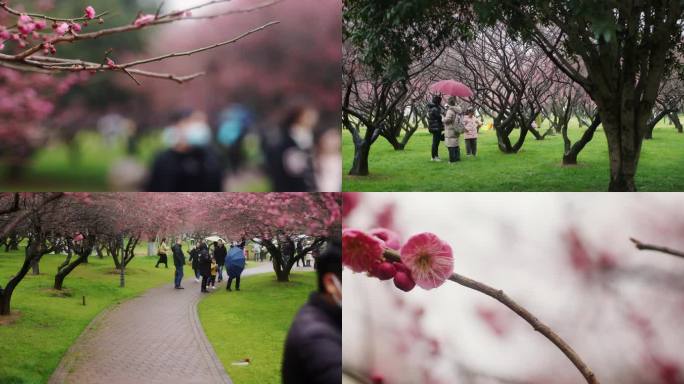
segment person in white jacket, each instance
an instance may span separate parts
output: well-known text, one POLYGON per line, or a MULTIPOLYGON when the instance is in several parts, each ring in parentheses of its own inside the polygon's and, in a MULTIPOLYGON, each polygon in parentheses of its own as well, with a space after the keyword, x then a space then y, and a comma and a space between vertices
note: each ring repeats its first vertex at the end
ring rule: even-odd
POLYGON ((466 114, 463 118, 463 123, 465 131, 464 137, 465 137, 466 152, 467 156, 471 155, 476 157, 477 151, 477 141, 479 130, 483 123, 474 113, 474 109, 469 109, 466 114))
POLYGON ((444 125, 445 143, 448 149, 450 163, 460 161, 460 137, 464 130, 462 119, 461 115, 462 111, 460 107, 456 105, 454 96, 453 96, 448 99, 447 109, 442 121, 444 125))

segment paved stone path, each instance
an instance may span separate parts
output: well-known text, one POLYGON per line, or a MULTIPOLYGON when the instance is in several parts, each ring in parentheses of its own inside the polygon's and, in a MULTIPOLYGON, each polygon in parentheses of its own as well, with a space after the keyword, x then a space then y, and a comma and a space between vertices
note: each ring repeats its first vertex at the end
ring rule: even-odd
MULTIPOLYGON (((124 384, 141 383, 150 384, 163 383, 196 384, 233 384, 206 337, 199 321, 196 307, 201 297, 200 285, 194 281, 191 269, 186 267, 183 285, 186 289, 182 290, 173 289, 173 284, 149 290, 143 294, 99 315, 86 329, 65 355, 48 383, 53 384, 69 383, 88 384, 124 384)), ((273 271, 271 264, 246 269, 241 277, 273 271)), ((221 287, 217 287, 216 294, 224 293, 225 279, 221 287)), ((169 280, 172 281, 173 268, 169 268, 169 280)))

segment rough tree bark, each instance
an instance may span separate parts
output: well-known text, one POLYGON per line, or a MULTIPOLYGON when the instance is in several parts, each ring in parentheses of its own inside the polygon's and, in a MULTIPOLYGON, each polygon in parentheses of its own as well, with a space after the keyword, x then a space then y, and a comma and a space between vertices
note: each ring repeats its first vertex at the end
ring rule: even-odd
POLYGON ((87 258, 93 250, 94 239, 92 235, 85 238, 83 245, 74 245, 72 241, 68 241, 67 257, 63 263, 59 266, 55 276, 53 289, 62 291, 64 280, 78 265, 86 263, 87 258), (73 261, 71 261, 74 252, 78 257, 73 261))
POLYGON ((567 124, 563 127, 562 132, 564 143, 564 154, 562 159, 562 163, 564 166, 577 164, 577 158, 579 154, 583 149, 593 138, 593 136, 601 122, 600 116, 595 116, 590 125, 585 131, 580 139, 573 145, 568 136, 568 126, 567 124))

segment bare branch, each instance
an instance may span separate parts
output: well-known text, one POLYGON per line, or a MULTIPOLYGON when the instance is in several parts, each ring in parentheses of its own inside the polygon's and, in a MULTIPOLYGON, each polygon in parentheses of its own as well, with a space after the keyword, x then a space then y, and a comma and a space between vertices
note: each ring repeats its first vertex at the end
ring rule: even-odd
POLYGON ((161 61, 167 59, 176 57, 189 56, 198 53, 234 43, 252 34, 265 29, 273 25, 279 24, 279 21, 272 21, 261 26, 245 32, 234 38, 218 43, 184 52, 176 52, 155 57, 135 61, 120 65, 117 67, 124 68, 129 68, 147 63, 161 61))
POLYGON ((684 252, 666 247, 650 244, 643 243, 635 238, 629 238, 635 245, 637 249, 642 250, 651 250, 656 251, 674 256, 680 257, 684 257, 684 252))
MULTIPOLYGON (((475 290, 493 298, 506 306, 531 325, 534 330, 540 333, 560 349, 580 372, 588 384, 599 384, 599 382, 590 368, 586 365, 575 351, 558 335, 548 326, 542 322, 525 308, 506 295, 503 290, 497 289, 454 272, 449 279, 449 280, 468 288, 475 290)), ((387 260, 401 262, 400 256, 396 251, 386 248, 383 255, 387 260)))

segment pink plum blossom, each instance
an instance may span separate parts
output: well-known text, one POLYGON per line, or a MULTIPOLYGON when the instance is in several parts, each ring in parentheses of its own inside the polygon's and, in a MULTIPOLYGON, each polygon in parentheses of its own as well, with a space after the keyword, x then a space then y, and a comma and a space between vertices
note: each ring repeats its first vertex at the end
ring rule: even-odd
POLYGON ((421 233, 411 237, 402 247, 400 251, 402 262, 410 269, 412 277, 415 281, 417 285, 424 289, 430 289, 435 288, 443 284, 453 272, 453 256, 451 247, 432 233, 421 233))
POLYGON ((69 26, 66 22, 62 22, 57 25, 54 31, 55 31, 56 34, 62 36, 68 32, 69 30, 69 26))
POLYGON ((85 9, 85 17, 88 19, 94 19, 96 15, 96 13, 95 9, 91 6, 87 6, 85 9))
POLYGON ((27 35, 34 31, 36 27, 36 26, 31 17, 25 14, 22 14, 18 19, 17 23, 17 27, 19 31, 22 35, 27 35))
POLYGON ((78 23, 72 23, 70 26, 71 30, 76 33, 81 32, 82 28, 80 24, 78 23))
POLYGON ((155 15, 149 14, 142 14, 134 21, 134 25, 139 28, 150 23, 155 20, 155 15))
POLYGON ((355 272, 368 272, 372 270, 374 266, 382 261, 383 247, 383 243, 375 237, 371 236, 360 230, 347 228, 342 231, 342 263, 347 266, 355 272))
POLYGON ((400 239, 399 235, 395 232, 391 230, 384 228, 376 228, 369 232, 371 235, 376 237, 383 241, 386 247, 395 250, 399 250, 401 246, 400 239))
POLYGON ((116 68, 116 64, 111 58, 107 57, 106 59, 106 63, 107 65, 110 69, 114 69, 116 68))

